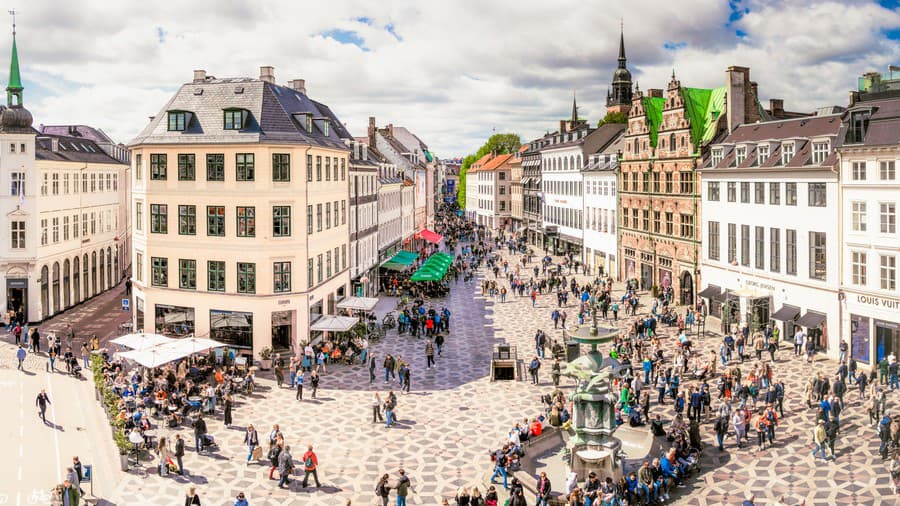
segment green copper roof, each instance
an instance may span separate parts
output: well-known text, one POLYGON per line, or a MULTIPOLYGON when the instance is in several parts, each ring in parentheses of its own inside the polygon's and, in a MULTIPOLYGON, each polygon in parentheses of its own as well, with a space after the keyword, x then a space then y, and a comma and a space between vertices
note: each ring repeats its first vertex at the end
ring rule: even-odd
POLYGON ((686 114, 690 121, 691 136, 694 147, 698 150, 703 145, 711 141, 716 132, 717 121, 725 109, 725 87, 710 89, 688 88, 682 86, 681 91, 685 102, 686 114))
POLYGON ((643 97, 642 102, 644 107, 647 125, 650 133, 650 143, 652 147, 656 147, 659 127, 662 122, 662 111, 665 105, 665 99, 660 97, 643 97))
POLYGON ((7 90, 19 90, 23 89, 21 81, 17 51, 16 41, 14 36, 12 47, 12 52, 9 79, 7 90))

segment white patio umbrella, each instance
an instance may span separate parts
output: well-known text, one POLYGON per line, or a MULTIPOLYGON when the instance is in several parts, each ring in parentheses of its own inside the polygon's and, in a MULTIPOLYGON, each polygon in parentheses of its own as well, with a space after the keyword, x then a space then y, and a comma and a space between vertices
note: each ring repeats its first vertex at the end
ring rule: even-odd
POLYGON ((121 336, 110 341, 111 343, 135 350, 144 350, 174 341, 172 339, 162 335, 150 333, 132 333, 121 336))

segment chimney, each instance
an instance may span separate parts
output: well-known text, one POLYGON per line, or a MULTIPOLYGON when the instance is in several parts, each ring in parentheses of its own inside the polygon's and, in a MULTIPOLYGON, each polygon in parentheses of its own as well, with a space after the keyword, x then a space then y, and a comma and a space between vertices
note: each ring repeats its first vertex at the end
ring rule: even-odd
POLYGON ((394 136, 393 130, 393 126, 392 124, 388 124, 386 127, 387 131, 389 136, 393 138, 394 136))
POLYGON ((784 118, 784 112, 783 99, 770 99, 770 106, 769 111, 773 117, 781 119, 784 118))
POLYGON ((376 130, 377 132, 376 124, 376 119, 374 116, 370 116, 369 119, 367 134, 368 139, 371 146, 376 146, 376 130))
POLYGON ((301 93, 305 95, 306 94, 305 81, 304 79, 295 79, 297 80, 292 80, 288 82, 290 88, 301 93))
POLYGON ((59 139, 55 137, 51 137, 51 151, 55 153, 59 151, 59 139))
POLYGON ((859 101, 860 97, 860 92, 855 90, 850 92, 849 105, 848 107, 852 107, 855 103, 859 101))
POLYGON ((654 89, 650 88, 652 89, 648 89, 648 97, 663 98, 663 90, 661 89, 654 89))
POLYGON ((205 82, 206 78, 206 71, 204 70, 194 70, 193 73, 193 83, 196 84, 205 82))
POLYGON ((727 125, 729 134, 738 126, 747 122, 748 118, 747 110, 753 105, 752 97, 748 96, 752 91, 749 76, 749 67, 731 66, 726 70, 726 103, 727 125))
POLYGON ((270 66, 261 66, 260 71, 259 80, 270 83, 274 84, 275 82, 274 67, 270 66))

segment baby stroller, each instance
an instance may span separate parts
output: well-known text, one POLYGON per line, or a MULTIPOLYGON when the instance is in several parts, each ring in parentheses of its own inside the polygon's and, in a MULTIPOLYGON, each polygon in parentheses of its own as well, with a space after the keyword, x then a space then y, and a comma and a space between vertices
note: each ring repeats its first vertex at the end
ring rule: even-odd
POLYGON ((201 435, 201 440, 202 450, 207 452, 213 450, 218 451, 219 448, 215 441, 214 436, 206 434, 201 435))
POLYGON ((69 359, 69 374, 72 376, 80 379, 81 375, 82 367, 78 364, 78 360, 74 357, 69 359))

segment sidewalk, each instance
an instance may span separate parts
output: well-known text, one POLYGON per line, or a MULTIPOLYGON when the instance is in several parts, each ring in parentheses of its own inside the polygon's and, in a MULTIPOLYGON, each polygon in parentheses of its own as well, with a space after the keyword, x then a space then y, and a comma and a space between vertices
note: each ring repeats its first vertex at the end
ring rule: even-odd
MULTIPOLYGON (((65 338, 68 334, 68 325, 72 326, 76 337, 72 347, 78 346, 89 337, 96 334, 102 343, 119 335, 119 324, 132 321, 132 311, 122 311, 122 299, 126 298, 124 282, 111 288, 105 292, 38 325, 41 335, 45 338, 52 333, 65 338)), ((133 308, 133 304, 129 303, 129 308, 133 308)))

